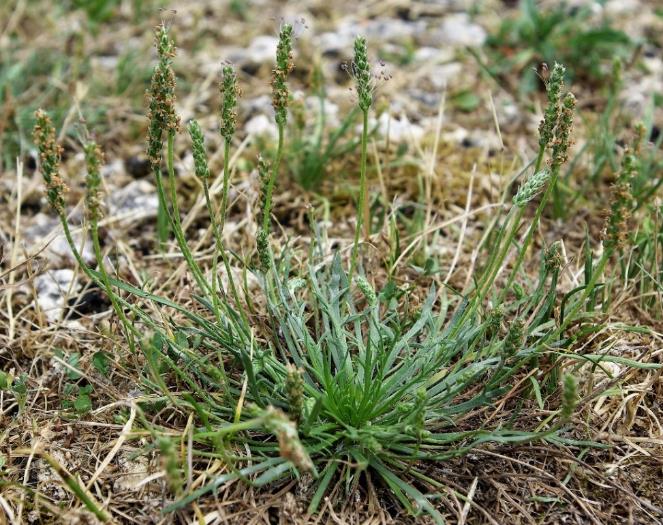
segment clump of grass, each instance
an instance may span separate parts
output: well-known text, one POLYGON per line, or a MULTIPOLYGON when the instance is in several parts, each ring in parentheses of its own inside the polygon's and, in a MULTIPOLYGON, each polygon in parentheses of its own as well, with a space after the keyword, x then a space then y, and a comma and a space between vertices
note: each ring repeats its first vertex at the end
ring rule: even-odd
MULTIPOLYGON (((533 293, 520 293, 512 300, 513 283, 569 151, 575 102, 573 95, 562 91, 563 67, 555 65, 533 173, 521 186, 491 246, 491 253, 474 287, 454 306, 445 294, 432 287, 417 313, 403 313, 394 297, 376 288, 357 262, 360 231, 365 210, 367 117, 373 99, 365 39, 357 38, 355 45, 355 71, 358 105, 364 116, 357 222, 348 271, 338 251, 330 261, 324 235, 314 234, 309 263, 302 269, 293 262, 297 255, 285 247, 275 259, 269 244, 272 196, 282 157, 289 95, 287 77, 292 68, 292 26, 282 25, 272 82, 274 107, 279 131, 277 153, 271 164, 259 159, 263 201, 256 240, 259 264, 242 270, 255 273, 265 299, 262 316, 251 316, 244 305, 250 300, 235 286, 221 232, 227 210, 229 148, 235 132, 236 81, 233 70, 224 68, 221 130, 225 144, 223 209, 217 211, 209 195, 210 174, 202 129, 194 120, 188 126, 193 151, 195 172, 203 186, 216 248, 210 274, 193 257, 181 225, 173 172, 173 144, 180 125, 173 107, 175 88, 171 65, 174 48, 165 25, 156 30, 160 61, 153 77, 148 145, 164 215, 200 291, 194 297, 201 309, 192 309, 107 275, 97 248, 99 271, 88 267, 77 252, 67 226, 63 185, 58 175, 59 152, 50 120, 40 112, 35 137, 42 153, 41 167, 51 204, 62 221, 65 233, 84 272, 113 298, 115 311, 144 355, 149 373, 144 385, 169 401, 173 408, 196 417, 190 433, 192 461, 222 460, 228 470, 189 492, 182 486, 182 469, 170 438, 157 424, 143 420, 164 456, 164 464, 176 500, 166 507, 173 512, 232 480, 249 480, 258 487, 307 472, 313 476, 315 489, 308 510, 316 513, 335 484, 356 487, 367 469, 380 479, 402 506, 415 515, 424 512, 440 523, 444 520, 433 499, 441 484, 427 474, 421 465, 463 455, 484 443, 560 442, 559 430, 570 421, 577 399, 575 381, 569 375, 563 380, 561 409, 536 430, 488 423, 469 428, 456 424, 510 392, 517 377, 527 374, 552 347, 561 355, 573 339, 565 334, 593 292, 612 250, 606 249, 582 292, 567 298, 566 316, 558 321, 552 316, 561 261, 557 244, 544 254, 540 279, 533 293), (523 225, 525 208, 540 195, 540 201, 520 246, 506 286, 498 289, 498 277, 523 225), (163 135, 167 137, 166 165, 171 191, 165 192, 161 171, 163 135), (224 262, 230 283, 229 293, 218 280, 218 257, 224 262), (182 319, 154 314, 143 303, 177 312, 182 319), (548 167, 541 169, 547 152, 551 152, 548 167), (126 300, 122 293, 140 299, 140 303, 126 300), (502 325, 508 318, 509 327, 504 335, 502 325)), ((90 221, 97 220, 99 151, 92 143, 87 148, 90 221)), ((91 233, 98 243, 98 230, 93 224, 91 233)))

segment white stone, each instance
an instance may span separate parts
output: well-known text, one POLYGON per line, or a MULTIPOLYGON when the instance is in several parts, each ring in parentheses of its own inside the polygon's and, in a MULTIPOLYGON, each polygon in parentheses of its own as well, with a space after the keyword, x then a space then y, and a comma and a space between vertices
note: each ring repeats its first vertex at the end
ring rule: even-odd
POLYGON ((487 36, 485 29, 477 24, 473 23, 467 13, 456 13, 448 16, 444 18, 439 29, 436 33, 441 43, 462 47, 463 46, 482 46, 487 36))
POLYGON ((64 268, 66 269, 53 270, 37 276, 35 279, 36 296, 37 302, 40 308, 44 313, 47 319, 52 323, 60 320, 67 305, 67 299, 78 291, 79 284, 75 281, 75 273, 72 269, 64 268))
POLYGON ((495 132, 477 129, 470 131, 461 127, 459 127, 454 130, 442 133, 441 139, 445 142, 462 144, 464 141, 469 142, 469 147, 480 147, 488 150, 493 149, 498 149, 501 145, 498 137, 495 132))
POLYGON ((325 32, 315 39, 315 44, 323 53, 338 52, 348 53, 352 48, 353 41, 354 39, 352 35, 346 32, 325 32))
POLYGON ((136 490, 142 481, 146 479, 150 473, 147 459, 142 455, 133 458, 130 453, 122 453, 118 455, 116 460, 121 474, 116 479, 113 484, 113 488, 115 492, 132 491, 136 490))
POLYGON ((271 96, 265 95, 257 97, 241 100, 242 111, 247 114, 251 115, 261 113, 267 115, 274 115, 271 96))
POLYGON ((446 88, 450 81, 458 77, 462 70, 462 64, 458 62, 450 62, 452 63, 432 66, 428 71, 427 76, 430 80, 433 86, 439 89, 446 88))
POLYGON ((143 179, 139 179, 131 182, 117 191, 111 192, 108 202, 110 214, 115 217, 123 217, 126 219, 136 219, 136 216, 145 217, 153 216, 157 213, 158 205, 158 198, 155 187, 149 182, 143 179))
POLYGON ((276 37, 267 35, 261 35, 254 38, 248 48, 246 57, 250 62, 261 63, 274 60, 275 55, 278 43, 278 39, 276 37))
POLYGON ((640 0, 610 0, 604 4, 605 13, 609 15, 619 15, 632 14, 637 12, 643 9, 643 7, 640 0))
POLYGON ((245 125, 246 134, 260 136, 268 135, 276 138, 278 131, 275 122, 263 114, 252 117, 245 125))
MULTIPOLYGON (((33 246, 41 246, 48 241, 48 245, 43 253, 47 256, 50 261, 59 264, 64 259, 74 263, 77 262, 65 236, 60 221, 57 217, 51 216, 44 213, 39 213, 33 217, 31 226, 25 229, 23 237, 27 241, 33 246)), ((81 253, 84 260, 88 262, 93 262, 95 258, 89 238, 83 239, 83 233, 76 227, 69 225, 72 232, 72 237, 75 245, 81 253)))
POLYGON ((452 60, 454 58, 454 54, 452 50, 448 48, 442 48, 422 46, 417 49, 414 53, 413 60, 418 63, 438 63, 452 60))
POLYGON ((397 142, 406 142, 412 140, 420 140, 424 133, 424 129, 419 125, 411 123, 405 114, 398 117, 384 113, 377 119, 378 131, 382 137, 388 137, 390 141, 397 142))

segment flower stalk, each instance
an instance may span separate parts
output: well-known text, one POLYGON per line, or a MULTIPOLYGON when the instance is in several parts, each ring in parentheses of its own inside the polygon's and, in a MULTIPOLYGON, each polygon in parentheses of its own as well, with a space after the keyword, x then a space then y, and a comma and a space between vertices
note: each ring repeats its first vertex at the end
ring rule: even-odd
POLYGON ((220 89, 222 96, 222 103, 220 116, 221 120, 220 132, 224 140, 224 149, 223 190, 220 229, 220 234, 222 235, 225 223, 227 212, 229 187, 230 171, 229 165, 230 161, 230 147, 236 130, 237 112, 237 99, 239 95, 239 90, 237 86, 237 78, 235 70, 232 66, 226 65, 223 69, 223 75, 220 89))
MULTIPOLYGON (((147 154, 154 172, 160 171, 163 158, 163 133, 176 133, 179 127, 179 118, 175 111, 175 77, 172 67, 172 60, 175 55, 175 47, 173 41, 170 39, 166 25, 162 24, 156 28, 155 43, 158 53, 159 61, 154 70, 148 94, 149 100, 149 110, 148 115, 150 123, 148 129, 147 154)), ((167 206, 165 200, 159 199, 157 215, 157 233, 159 245, 163 251, 169 235, 170 227, 167 206)))
POLYGON ((87 212, 87 217, 91 225, 94 251, 99 265, 99 273, 95 273, 84 260, 73 238, 66 216, 64 195, 66 191, 66 187, 59 174, 60 166, 61 147, 55 142, 56 132, 51 120, 45 112, 41 109, 36 112, 36 122, 33 134, 33 138, 40 152, 40 169, 47 191, 47 196, 49 203, 58 216, 67 242, 74 257, 79 266, 88 278, 106 291, 111 301, 112 307, 122 322, 131 351, 135 350, 135 343, 134 336, 138 333, 126 316, 121 306, 122 299, 113 292, 108 274, 103 264, 98 232, 98 222, 102 215, 100 193, 101 177, 100 173, 101 153, 96 144, 92 143, 86 145, 87 174, 86 179, 88 187, 86 196, 87 212))
POLYGON ((360 162, 360 191, 358 201, 358 206, 356 226, 352 251, 349 278, 352 279, 357 263, 360 233, 363 225, 364 239, 368 240, 370 233, 370 218, 368 202, 368 195, 366 175, 367 165, 368 119, 368 113, 373 101, 372 74, 368 58, 366 38, 362 37, 356 37, 354 47, 354 59, 352 65, 352 73, 354 77, 357 96, 357 104, 362 113, 361 157, 360 162))
POLYGON ((172 60, 175 55, 175 46, 164 23, 156 28, 155 43, 160 60, 154 70, 150 88, 148 92, 149 102, 148 154, 155 177, 159 202, 158 221, 159 240, 162 245, 166 242, 169 229, 173 232, 181 252, 199 287, 205 293, 210 293, 210 287, 189 248, 180 221, 180 215, 177 199, 177 188, 174 170, 174 139, 180 127, 180 120, 175 109, 175 76, 172 66, 172 60), (163 159, 163 137, 165 133, 167 140, 166 166, 170 191, 170 198, 166 194, 161 167, 163 159), (170 200, 171 211, 168 206, 168 200, 170 200), (165 220, 167 227, 162 227, 165 220))
POLYGON ((292 58, 292 51, 293 29, 292 25, 286 23, 281 26, 276 54, 276 65, 272 73, 272 102, 275 112, 275 118, 278 130, 278 140, 276 156, 271 168, 271 173, 263 187, 262 198, 262 223, 261 230, 258 235, 258 249, 263 271, 267 271, 269 267, 267 261, 269 257, 268 243, 273 191, 283 154, 285 128, 287 121, 287 110, 290 96, 287 82, 287 78, 294 66, 292 58))
POLYGON ((100 280, 113 308, 123 327, 131 352, 135 353, 134 327, 126 316, 111 285, 110 277, 106 269, 100 243, 99 230, 99 221, 102 216, 102 199, 100 195, 101 177, 100 167, 103 161, 102 151, 94 141, 89 141, 84 147, 87 171, 86 178, 86 202, 87 218, 90 225, 93 248, 100 276, 100 280))

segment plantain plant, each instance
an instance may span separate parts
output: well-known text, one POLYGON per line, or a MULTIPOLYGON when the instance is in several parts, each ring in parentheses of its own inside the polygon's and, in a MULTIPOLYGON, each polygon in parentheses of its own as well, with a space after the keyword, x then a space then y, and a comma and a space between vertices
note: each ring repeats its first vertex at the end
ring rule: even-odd
POLYGON ((95 143, 86 143, 88 215, 98 265, 89 268, 72 241, 65 212, 65 186, 59 174, 60 151, 49 116, 39 111, 35 132, 48 199, 60 219, 73 253, 87 277, 107 292, 130 346, 145 357, 144 387, 179 411, 194 415, 190 455, 202 469, 210 458, 223 460, 225 472, 205 475, 206 483, 188 491, 180 479, 184 470, 170 440, 174 431, 142 415, 138 418, 154 438, 154 447, 162 451, 175 500, 165 510, 174 511, 238 478, 259 487, 309 472, 315 488, 308 504, 311 514, 320 510, 323 498, 342 485, 353 491, 367 470, 379 478, 398 502, 412 514, 427 513, 439 524, 444 520, 433 499, 441 486, 424 465, 462 455, 484 443, 565 442, 559 430, 570 424, 577 399, 576 381, 568 375, 553 385, 562 402, 532 429, 487 422, 469 428, 463 423, 514 388, 519 377, 534 370, 533 383, 546 372, 536 367, 543 358, 562 359, 574 339, 566 333, 585 307, 615 249, 611 226, 603 255, 592 268, 590 280, 580 292, 567 298, 564 319, 554 317, 561 261, 559 244, 543 252, 539 279, 531 293, 515 293, 516 278, 568 153, 576 99, 563 88, 564 67, 555 64, 548 86, 548 104, 540 129, 539 149, 530 176, 521 185, 494 236, 481 274, 455 304, 444 289, 431 288, 416 314, 403 312, 395 295, 376 288, 374 276, 358 263, 361 228, 368 229, 366 154, 368 117, 372 102, 371 75, 366 40, 356 39, 354 69, 359 107, 363 115, 357 221, 349 264, 337 253, 328 261, 325 234, 313 223, 312 246, 304 269, 293 262, 299 254, 286 247, 275 254, 270 244, 272 200, 284 150, 289 94, 287 79, 293 67, 293 29, 289 24, 282 24, 271 86, 279 138, 275 159, 257 162, 263 191, 256 238, 257 262, 242 269, 255 274, 264 297, 264 311, 255 313, 244 287, 236 286, 223 234, 230 181, 229 154, 236 128, 237 79, 232 66, 223 67, 221 125, 224 147, 223 191, 220 210, 209 192, 213 176, 208 166, 203 129, 193 120, 187 127, 192 145, 196 177, 201 181, 214 240, 211 266, 207 269, 193 256, 181 224, 174 173, 174 144, 180 128, 175 108, 174 44, 163 24, 155 32, 159 59, 150 87, 148 147, 160 202, 159 231, 171 231, 198 289, 193 298, 199 308, 186 306, 110 276, 104 267, 97 225, 103 203, 99 181, 100 150, 95 143), (514 249, 516 259, 502 288, 499 276, 514 249), (230 281, 225 289, 218 274, 221 260, 230 281), (164 138, 168 192, 162 173, 164 138), (525 212, 538 197, 539 203, 530 219, 525 212), (524 226, 524 239, 516 242, 524 226))

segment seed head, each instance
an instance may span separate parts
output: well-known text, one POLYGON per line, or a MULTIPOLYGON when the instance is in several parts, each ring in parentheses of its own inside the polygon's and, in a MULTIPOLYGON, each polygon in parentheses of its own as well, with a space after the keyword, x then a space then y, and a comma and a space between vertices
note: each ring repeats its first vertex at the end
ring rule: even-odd
POLYGON ((367 450, 368 450, 374 454, 378 454, 383 451, 383 447, 379 440, 375 436, 369 435, 364 438, 363 443, 367 450))
POLYGON ((375 291, 365 277, 360 275, 356 277, 356 283, 358 287, 364 296, 367 302, 370 307, 374 307, 377 303, 377 296, 375 291))
POLYGON ((102 200, 100 196, 101 178, 100 168, 103 161, 103 154, 99 146, 94 142, 90 142, 85 145, 85 154, 87 170, 86 179, 86 205, 88 216, 88 220, 92 223, 96 223, 103 217, 102 204, 102 200))
POLYGON ((355 39, 354 46, 354 59, 352 65, 352 74, 355 80, 356 89, 358 98, 358 104, 361 110, 365 112, 369 109, 372 104, 372 78, 370 65, 368 59, 366 38, 359 36, 355 39))
POLYGON ((604 243, 608 248, 622 247, 628 238, 629 234, 628 222, 630 218, 633 199, 631 191, 631 186, 633 177, 636 171, 636 157, 629 151, 625 151, 623 158, 620 173, 612 189, 611 205, 605 228, 604 239, 604 243))
POLYGON ((285 125, 287 118, 287 110, 289 98, 289 93, 287 83, 287 77, 294 66, 292 59, 292 47, 293 29, 292 25, 286 23, 282 25, 279 36, 276 54, 276 65, 272 73, 272 102, 276 115, 276 122, 281 126, 285 125))
POLYGON ((257 164, 259 178, 261 186, 261 193, 264 199, 265 194, 265 190, 270 178, 270 162, 265 159, 262 155, 258 155, 257 164))
POLYGON ((556 171, 567 160, 568 150, 571 143, 571 133, 573 125, 573 120, 576 103, 575 96, 571 93, 567 93, 562 102, 561 110, 555 131, 555 138, 553 144, 551 168, 556 171))
POLYGON ((237 77, 234 67, 230 65, 223 66, 223 75, 220 87, 222 97, 221 116, 221 125, 220 132, 226 142, 231 142, 236 130, 237 116, 237 99, 239 95, 239 91, 237 85, 237 77))
POLYGON ((418 439, 424 438, 426 413, 426 404, 427 396, 425 388, 422 387, 417 390, 415 400, 415 404, 413 417, 413 421, 415 428, 415 432, 418 439))
POLYGON ((521 185, 517 193, 513 198, 513 202, 515 206, 523 207, 530 201, 539 194, 548 182, 550 178, 550 172, 547 168, 538 172, 529 177, 526 182, 521 185))
POLYGON ((162 133, 176 133, 179 129, 179 119, 175 110, 175 77, 172 67, 172 59, 175 55, 175 49, 174 42, 170 39, 165 23, 156 28, 155 43, 160 60, 154 70, 148 94, 149 102, 149 115, 150 123, 148 131, 148 145, 147 150, 148 156, 153 166, 157 167, 161 164, 162 146, 162 133))
POLYGON ((563 384, 562 404, 561 413, 561 419, 564 421, 568 421, 572 415, 577 405, 577 383, 575 377, 570 374, 564 375, 563 384))
POLYGON ((504 342, 503 350, 504 354, 508 357, 512 356, 520 350, 524 343, 524 324, 522 320, 518 319, 512 322, 504 342))
POLYGON ((288 289, 291 294, 295 294, 298 290, 304 288, 306 285, 306 280, 302 278, 298 277, 294 277, 288 281, 288 289))
POLYGON ((290 461, 301 471, 309 471, 314 470, 314 465, 299 438, 296 426, 283 412, 273 407, 268 407, 263 416, 264 426, 277 437, 281 456, 290 461))
POLYGON ((296 422, 300 422, 303 414, 304 400, 304 383, 302 370, 289 363, 287 367, 287 371, 285 389, 289 407, 289 413, 296 422))
POLYGON ((263 271, 267 271, 269 267, 270 263, 269 248, 269 238, 268 233, 261 229, 257 233, 256 241, 257 249, 260 263, 260 267, 263 271))
POLYGON ((504 311, 499 305, 491 310, 488 314, 486 322, 486 335, 490 338, 499 333, 504 316, 504 311))
POLYGON ((197 121, 193 120, 188 124, 187 128, 192 141, 192 148, 195 173, 197 177, 204 181, 208 180, 210 176, 208 165, 203 133, 197 121))
POLYGON ((182 473, 176 447, 169 437, 159 437, 157 442, 161 455, 163 464, 171 490, 178 495, 183 486, 182 473))
POLYGON ((55 129, 49 117, 43 110, 39 109, 35 114, 36 122, 33 132, 33 139, 39 150, 40 164, 40 168, 47 190, 47 198, 50 204, 59 215, 63 215, 65 206, 64 193, 68 190, 59 175, 59 167, 62 149, 56 142, 56 138, 55 129))
POLYGON ((539 146, 544 147, 550 144, 553 138, 555 125, 557 124, 560 108, 560 96, 564 83, 565 66, 555 63, 546 86, 548 102, 543 118, 539 126, 539 146))
MULTIPOLYGON (((271 213, 271 210, 267 209, 268 205, 267 200, 268 189, 270 180, 270 163, 260 155, 258 158, 258 170, 261 188, 260 194, 261 198, 261 216, 260 218, 263 225, 267 221, 266 217, 271 213)), ((258 235, 257 242, 261 261, 267 261, 267 267, 269 262, 269 255, 267 251, 268 245, 268 232, 261 230, 258 235)), ((263 264, 263 269, 267 269, 266 268, 263 264)))
POLYGON ((561 245, 560 241, 556 241, 551 244, 545 252, 544 257, 544 265, 546 272, 550 273, 560 269, 563 263, 561 251, 561 245))

